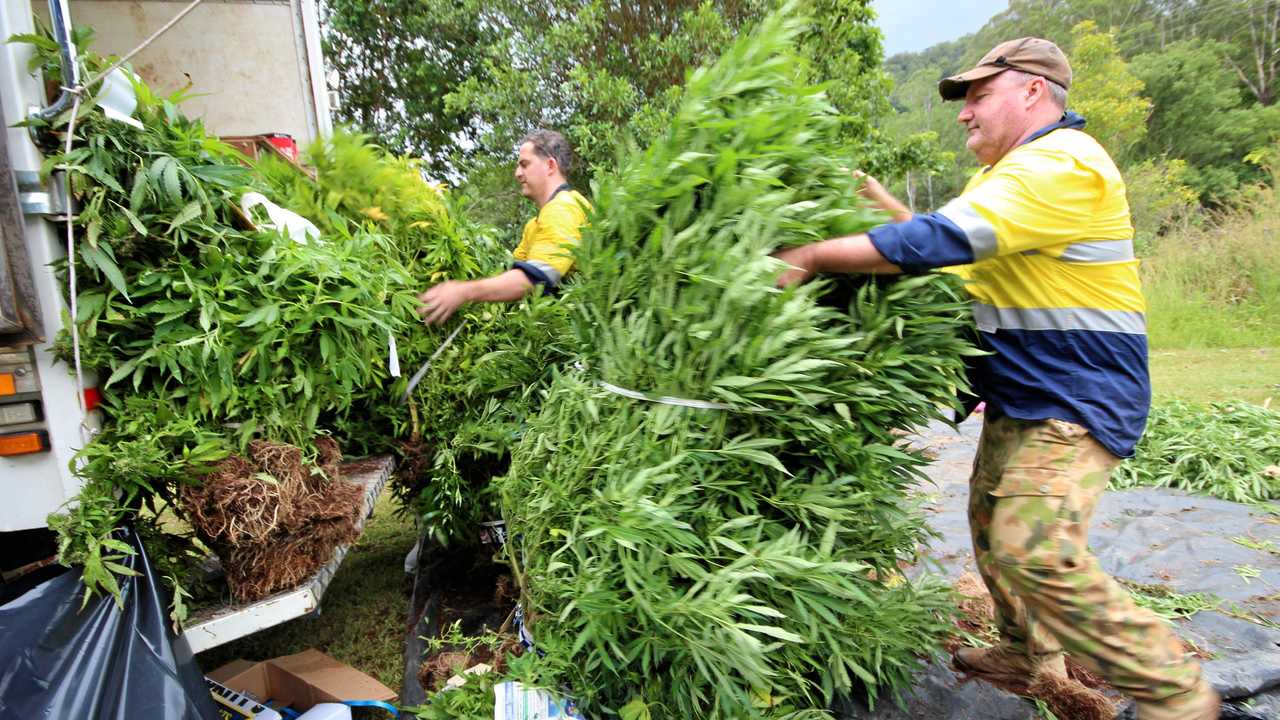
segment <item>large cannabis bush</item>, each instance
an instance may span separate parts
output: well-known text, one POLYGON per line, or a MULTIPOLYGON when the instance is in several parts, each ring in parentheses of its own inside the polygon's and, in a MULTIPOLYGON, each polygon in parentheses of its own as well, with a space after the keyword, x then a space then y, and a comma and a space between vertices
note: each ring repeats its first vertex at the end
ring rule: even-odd
POLYGON ((866 229, 881 219, 860 202, 834 137, 839 120, 819 87, 805 86, 794 42, 807 22, 784 8, 711 66, 694 74, 668 134, 645 151, 631 150, 596 190, 596 211, 578 254, 579 278, 568 298, 581 351, 579 368, 560 375, 515 453, 510 473, 501 483, 504 510, 514 538, 509 550, 536 641, 551 675, 586 701, 588 712, 623 708, 629 717, 767 717, 825 708, 833 693, 860 686, 872 697, 904 686, 921 653, 928 653, 947 628, 945 591, 935 584, 904 580, 899 565, 912 559, 926 531, 908 491, 924 458, 896 444, 894 431, 938 417, 962 382, 967 312, 955 285, 941 275, 818 283, 783 291, 774 286, 782 265, 769 254, 780 247, 866 229))
MULTIPOLYGON (((294 444, 314 456, 313 439, 329 429, 322 418, 346 412, 362 388, 380 386, 387 378, 387 338, 410 328, 416 282, 392 251, 390 237, 355 226, 336 229, 319 241, 299 243, 278 232, 254 229, 236 209, 243 191, 266 189, 259 177, 244 167, 241 156, 179 112, 180 95, 161 98, 137 83, 139 129, 109 120, 89 103, 78 114, 72 151, 50 157, 48 166, 67 170, 80 209, 76 217, 77 323, 84 368, 96 372, 103 394, 104 430, 81 451, 83 490, 66 512, 51 517, 50 524, 60 532, 62 562, 84 564, 87 589, 115 591, 113 555, 125 550, 108 537, 124 521, 139 523, 159 565, 175 586, 182 582, 183 563, 196 549, 161 532, 163 509, 178 506, 180 490, 255 438, 294 444)), ((70 364, 73 345, 65 332, 58 350, 70 364)), ((91 67, 106 64, 97 56, 85 55, 91 67)), ((65 132, 66 117, 50 130, 65 132)))

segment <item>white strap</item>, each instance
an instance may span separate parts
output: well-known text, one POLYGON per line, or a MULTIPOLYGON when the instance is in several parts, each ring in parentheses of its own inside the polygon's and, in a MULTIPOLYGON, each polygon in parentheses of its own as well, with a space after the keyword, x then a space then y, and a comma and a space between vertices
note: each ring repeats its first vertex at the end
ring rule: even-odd
POLYGON ((667 396, 651 396, 641 392, 620 387, 601 380, 596 382, 600 387, 608 392, 632 399, 667 405, 699 409, 757 413, 766 411, 761 408, 740 408, 724 403, 667 396))

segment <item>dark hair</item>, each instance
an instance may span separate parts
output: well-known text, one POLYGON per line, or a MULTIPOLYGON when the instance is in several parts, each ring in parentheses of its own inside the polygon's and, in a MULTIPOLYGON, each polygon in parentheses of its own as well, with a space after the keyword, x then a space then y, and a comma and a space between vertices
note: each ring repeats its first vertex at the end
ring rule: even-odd
POLYGON ((528 134, 522 138, 520 145, 527 143, 531 144, 536 154, 545 159, 555 159, 561 173, 567 176, 570 172, 573 160, 573 151, 566 139, 558 132, 545 129, 538 129, 528 134))

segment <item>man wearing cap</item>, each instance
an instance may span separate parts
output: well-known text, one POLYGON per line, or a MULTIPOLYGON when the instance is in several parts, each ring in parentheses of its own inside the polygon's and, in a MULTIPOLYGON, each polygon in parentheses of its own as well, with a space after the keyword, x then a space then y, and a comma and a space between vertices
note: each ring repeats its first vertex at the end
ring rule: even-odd
POLYGON ((419 295, 421 306, 418 311, 427 324, 443 324, 459 307, 472 302, 512 302, 521 299, 536 286, 541 285, 548 291, 555 291, 573 266, 572 250, 578 243, 590 204, 581 194, 571 188, 566 178, 572 159, 572 151, 566 139, 558 132, 543 129, 532 132, 521 141, 514 175, 523 195, 535 203, 539 213, 524 225, 521 241, 514 251, 512 268, 492 277, 467 281, 451 280, 440 283, 419 295))
POLYGON ((779 277, 780 286, 803 281, 820 272, 899 273, 947 267, 967 279, 982 348, 992 354, 979 358, 971 376, 976 395, 988 404, 970 485, 969 516, 976 562, 994 601, 1001 642, 990 649, 959 649, 954 660, 959 669, 982 676, 1027 680, 1038 673, 1065 675, 1064 651, 1137 701, 1139 720, 1218 718, 1219 699, 1183 650, 1180 640, 1153 614, 1136 606, 1125 589, 1103 572, 1087 546, 1088 524, 1113 467, 1132 453, 1145 425, 1150 399, 1144 307, 1123 178, 1104 149, 1081 129, 1085 120, 1064 110, 1072 73, 1066 58, 1052 42, 1026 37, 996 46, 974 69, 940 82, 943 99, 965 101, 957 119, 968 129, 967 146, 984 166, 959 196, 933 213, 903 217, 904 208, 870 180, 866 192, 903 220, 860 234, 781 251, 776 256, 793 266, 779 277))

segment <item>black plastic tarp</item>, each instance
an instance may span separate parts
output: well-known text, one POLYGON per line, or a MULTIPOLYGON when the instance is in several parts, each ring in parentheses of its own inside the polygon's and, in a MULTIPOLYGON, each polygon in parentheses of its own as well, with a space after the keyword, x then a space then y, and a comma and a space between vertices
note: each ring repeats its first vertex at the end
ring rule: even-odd
POLYGON ((168 596, 160 584, 135 533, 122 529, 115 536, 135 548, 136 554, 121 561, 139 574, 121 579, 122 608, 110 597, 94 597, 82 608, 84 589, 78 568, 44 582, 0 608, 0 707, 0 718, 112 720, 219 720, 219 715, 186 643, 177 642, 167 620, 168 596))

